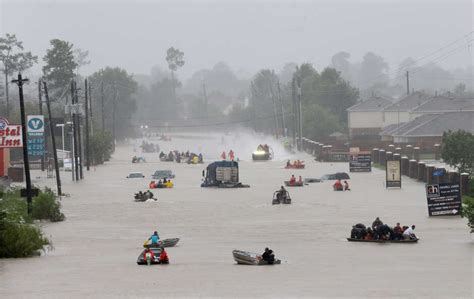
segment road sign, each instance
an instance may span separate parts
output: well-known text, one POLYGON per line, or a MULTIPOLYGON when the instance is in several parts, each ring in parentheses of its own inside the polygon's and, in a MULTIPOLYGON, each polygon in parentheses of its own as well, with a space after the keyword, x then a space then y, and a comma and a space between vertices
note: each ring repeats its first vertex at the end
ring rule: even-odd
POLYGON ((350 172, 371 172, 371 154, 369 153, 364 153, 360 152, 358 153, 351 153, 350 155, 349 168, 350 172))
POLYGON ((387 160, 386 163, 386 188, 396 187, 401 188, 401 161, 399 160, 387 160))
POLYGON ((22 129, 21 125, 9 124, 8 119, 0 117, 0 148, 20 148, 23 146, 22 137, 22 129))
POLYGON ((447 216, 460 215, 462 204, 460 192, 460 183, 442 183, 438 184, 434 184, 426 185, 426 193, 427 197, 428 207, 429 216, 447 216))

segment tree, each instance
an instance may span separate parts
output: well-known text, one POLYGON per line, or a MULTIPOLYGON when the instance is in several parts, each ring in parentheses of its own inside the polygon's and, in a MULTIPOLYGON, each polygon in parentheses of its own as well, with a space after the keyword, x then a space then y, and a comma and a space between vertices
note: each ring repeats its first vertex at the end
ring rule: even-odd
POLYGON ((78 66, 78 64, 74 55, 73 44, 59 39, 54 39, 50 41, 52 48, 47 50, 47 52, 43 59, 45 63, 43 70, 44 76, 53 90, 63 89, 64 87, 68 86, 70 82, 75 76, 74 72, 78 66))
MULTIPOLYGON (((115 138, 120 139, 134 135, 134 130, 131 124, 131 118, 136 110, 136 101, 135 96, 138 86, 131 75, 128 74, 126 70, 116 67, 115 68, 107 67, 105 69, 101 69, 90 76, 90 80, 91 84, 98 84, 100 83, 104 85, 105 101, 104 100, 105 111, 104 120, 107 127, 109 127, 111 132, 115 134, 115 138)), ((100 100, 92 104, 97 106, 93 107, 93 111, 102 111, 100 100)), ((97 96, 93 98, 99 98, 97 96)))
POLYGON ((388 65, 382 57, 372 52, 369 52, 364 55, 361 67, 360 73, 361 85, 367 87, 377 83, 383 82, 387 82, 389 78, 386 72, 388 69, 388 65))
POLYGON ((332 68, 333 68, 340 72, 341 75, 344 79, 349 80, 350 78, 350 64, 349 60, 350 56, 349 52, 341 51, 332 56, 331 60, 331 64, 332 68))
MULTIPOLYGON (((168 64, 168 66, 171 72, 171 80, 174 84, 175 81, 174 74, 178 69, 179 68, 183 66, 185 62, 184 59, 184 52, 180 51, 180 50, 173 47, 170 47, 167 51, 166 60, 168 64)), ((175 106, 177 101, 176 96, 176 87, 177 86, 173 85, 173 94, 175 103, 174 104, 175 106)), ((176 109, 174 109, 173 112, 176 113, 176 109)))
POLYGON ((89 51, 85 51, 81 49, 77 48, 73 50, 75 61, 77 65, 77 72, 79 73, 80 66, 81 67, 87 65, 91 63, 91 61, 87 59, 89 54, 89 51))
POLYGON ((444 161, 445 162, 452 167, 456 168, 461 173, 468 172, 466 173, 472 174, 474 170, 474 134, 461 130, 454 132, 450 131, 443 133, 442 153, 441 154, 444 161))
POLYGON ((37 63, 37 56, 33 56, 31 52, 24 52, 23 42, 17 40, 16 35, 7 33, 4 38, 0 38, 0 60, 4 65, 3 72, 5 76, 5 87, 6 109, 6 116, 9 117, 9 98, 8 87, 9 81, 8 77, 12 75, 16 72, 21 72, 31 67, 35 63, 37 63))
POLYGON ((277 102, 277 94, 276 96, 278 78, 272 70, 264 69, 257 74, 252 81, 250 95, 250 110, 253 111, 254 123, 255 128, 261 131, 274 132, 279 128, 276 104, 277 102))

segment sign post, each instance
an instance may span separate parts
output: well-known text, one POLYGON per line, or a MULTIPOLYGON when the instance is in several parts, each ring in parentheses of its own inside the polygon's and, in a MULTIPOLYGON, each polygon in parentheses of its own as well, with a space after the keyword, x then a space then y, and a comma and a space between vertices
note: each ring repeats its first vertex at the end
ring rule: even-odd
POLYGON ((460 183, 459 182, 455 183, 426 184, 426 193, 427 197, 428 209, 429 216, 449 216, 460 215, 462 206, 462 202, 460 192, 460 183))
POLYGON ((401 161, 399 160, 387 160, 386 163, 386 188, 401 188, 401 161))
POLYGON ((350 172, 371 172, 371 153, 369 152, 351 152, 350 155, 349 168, 350 172))

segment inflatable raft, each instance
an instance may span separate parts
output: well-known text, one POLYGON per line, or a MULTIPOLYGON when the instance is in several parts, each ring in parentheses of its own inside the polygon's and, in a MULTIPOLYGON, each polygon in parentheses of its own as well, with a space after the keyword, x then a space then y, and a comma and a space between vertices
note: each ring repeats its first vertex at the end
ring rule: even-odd
POLYGON ((286 186, 291 187, 303 187, 304 185, 304 183, 303 182, 299 182, 297 181, 293 183, 290 183, 290 181, 286 181, 284 182, 286 186))
MULTIPOLYGON (((260 254, 253 253, 245 251, 237 250, 233 250, 233 254, 234 260, 238 263, 236 264, 251 265, 269 265, 268 262, 263 260, 260 254)), ((281 260, 277 259, 276 258, 273 264, 281 264, 281 260)))

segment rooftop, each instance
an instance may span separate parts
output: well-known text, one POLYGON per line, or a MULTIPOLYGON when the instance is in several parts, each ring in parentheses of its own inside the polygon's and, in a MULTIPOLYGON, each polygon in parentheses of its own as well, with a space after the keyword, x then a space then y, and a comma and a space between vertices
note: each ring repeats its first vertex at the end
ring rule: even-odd
POLYGON ((385 108, 384 111, 409 111, 418 107, 426 102, 430 100, 431 96, 422 92, 414 92, 400 99, 400 100, 385 108))
POLYGON ((402 136, 407 137, 417 137, 438 136, 442 136, 444 132, 451 130, 452 131, 463 130, 474 133, 474 111, 463 111, 461 112, 448 112, 440 114, 427 114, 419 117, 409 122, 398 125, 390 125, 384 128, 380 135, 402 136))
POLYGON ((347 111, 381 111, 386 107, 392 104, 392 101, 386 98, 377 96, 375 96, 368 99, 357 103, 351 107, 348 108, 347 111))
POLYGON ((443 95, 439 96, 435 96, 421 105, 412 110, 418 112, 431 112, 435 113, 439 112, 462 111, 474 111, 474 98, 458 98, 448 95, 443 95))

